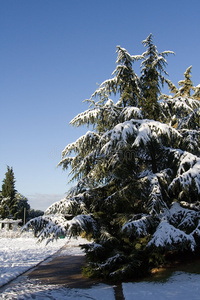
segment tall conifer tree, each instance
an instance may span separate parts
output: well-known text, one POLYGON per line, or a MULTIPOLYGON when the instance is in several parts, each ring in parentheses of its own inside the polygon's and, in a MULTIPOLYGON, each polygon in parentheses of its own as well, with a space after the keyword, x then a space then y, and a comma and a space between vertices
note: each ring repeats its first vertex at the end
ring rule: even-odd
POLYGON ((198 100, 187 97, 180 97, 168 98, 164 101, 158 102, 158 98, 162 84, 167 80, 164 78, 166 62, 165 56, 173 52, 169 51, 158 53, 151 34, 143 43, 148 49, 142 56, 132 56, 125 49, 118 46, 117 69, 113 72, 114 77, 103 82, 88 101, 90 105, 89 109, 75 117, 71 122, 72 126, 90 125, 91 130, 72 143, 66 146, 62 153, 62 158, 59 164, 64 170, 71 166, 72 179, 77 180, 77 184, 70 190, 67 197, 59 202, 54 204, 46 211, 44 216, 30 221, 27 226, 33 226, 40 239, 48 237, 55 238, 62 234, 69 236, 77 235, 83 233, 87 237, 92 238, 93 242, 84 246, 88 262, 85 272, 89 275, 118 280, 146 275, 152 268, 164 262, 168 254, 181 254, 188 251, 192 253, 200 250, 200 160, 198 150, 200 146, 199 122, 200 118, 200 104, 198 100), (131 67, 138 59, 142 59, 141 77, 137 76, 131 67), (120 97, 116 104, 109 98, 113 94, 120 97))

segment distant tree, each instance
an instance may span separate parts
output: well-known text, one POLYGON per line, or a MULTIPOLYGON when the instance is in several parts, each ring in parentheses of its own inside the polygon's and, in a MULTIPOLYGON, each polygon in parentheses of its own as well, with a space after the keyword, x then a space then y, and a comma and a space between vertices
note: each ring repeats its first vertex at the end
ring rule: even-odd
POLYGON ((3 181, 2 188, 2 207, 2 214, 4 218, 7 217, 14 217, 17 211, 17 203, 15 197, 16 193, 15 184, 16 181, 14 175, 13 168, 8 166, 7 167, 7 172, 5 173, 5 177, 3 181))
POLYGON ((15 206, 16 210, 16 211, 13 217, 15 218, 13 219, 20 219, 24 220, 24 212, 25 210, 25 215, 27 220, 29 216, 30 206, 28 203, 28 199, 24 196, 17 192, 16 195, 15 199, 16 207, 15 206))
POLYGON ((16 182, 14 174, 13 169, 12 167, 7 166, 7 171, 4 178, 2 186, 2 190, 0 193, 0 218, 4 218, 3 219, 7 218, 20 219, 24 220, 24 210, 26 214, 26 220, 30 220, 30 219, 38 216, 43 215, 43 212, 39 210, 35 210, 31 209, 29 204, 28 203, 28 199, 17 191, 15 188, 15 182, 16 182))
POLYGON ((30 207, 30 210, 28 212, 28 218, 29 220, 40 216, 44 215, 44 211, 32 209, 30 207))
POLYGON ((8 166, 7 167, 7 172, 5 174, 5 179, 3 180, 2 189, 2 196, 5 198, 10 197, 10 198, 12 201, 15 197, 16 190, 15 187, 15 180, 16 182, 14 175, 13 168, 8 166))

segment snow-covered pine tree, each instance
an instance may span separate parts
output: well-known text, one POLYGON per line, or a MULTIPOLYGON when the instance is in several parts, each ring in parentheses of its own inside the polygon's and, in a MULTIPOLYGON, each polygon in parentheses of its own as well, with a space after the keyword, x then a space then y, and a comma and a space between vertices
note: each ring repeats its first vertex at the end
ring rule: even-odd
POLYGON ((86 252, 88 262, 85 271, 88 276, 95 276, 116 280, 147 275, 151 268, 162 263, 169 253, 179 253, 199 251, 200 243, 199 203, 200 193, 199 120, 200 102, 188 96, 171 98, 158 102, 158 97, 162 84, 165 80, 161 73, 166 74, 165 68, 166 64, 165 56, 172 51, 165 51, 159 54, 150 34, 143 44, 147 47, 147 51, 141 56, 132 56, 124 48, 118 47, 117 67, 112 78, 103 82, 88 101, 90 105, 89 109, 75 117, 70 123, 74 126, 89 125, 91 130, 74 142, 66 146, 62 153, 62 159, 59 164, 64 170, 71 166, 72 180, 76 180, 77 184, 69 192, 67 197, 49 207, 44 216, 31 220, 26 227, 34 225, 36 234, 42 239, 46 237, 55 238, 62 234, 69 236, 81 234, 91 238, 93 242, 83 246, 86 252), (142 59, 142 77, 138 77, 133 70, 133 65, 138 59, 142 59), (113 94, 120 97, 116 104, 109 98, 113 94))

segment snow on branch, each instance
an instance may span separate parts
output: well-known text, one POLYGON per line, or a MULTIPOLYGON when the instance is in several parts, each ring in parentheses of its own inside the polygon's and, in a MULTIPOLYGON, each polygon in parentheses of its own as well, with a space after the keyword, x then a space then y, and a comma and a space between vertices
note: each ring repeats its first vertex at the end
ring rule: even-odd
POLYGON ((197 211, 196 211, 182 207, 181 206, 178 202, 174 202, 171 207, 169 211, 170 217, 170 223, 180 229, 185 231, 189 231, 191 232, 195 228, 197 223, 200 216, 199 212, 197 211))
POLYGON ((188 152, 179 150, 172 150, 173 153, 174 151, 174 156, 178 157, 179 165, 176 176, 173 180, 169 186, 169 190, 173 190, 177 188, 176 187, 180 185, 182 188, 187 190, 192 184, 196 184, 195 185, 199 195, 200 193, 200 158, 188 152))
POLYGON ((166 124, 157 121, 145 119, 143 120, 137 120, 137 128, 138 126, 137 136, 133 144, 133 146, 135 146, 139 147, 141 143, 145 145, 153 138, 157 140, 158 141, 160 137, 165 135, 166 136, 170 139, 170 138, 175 137, 173 136, 179 137, 181 136, 177 130, 166 124))
POLYGON ((71 125, 79 127, 81 125, 87 124, 87 125, 95 123, 98 116, 100 112, 100 109, 98 108, 92 108, 94 109, 89 109, 85 111, 84 112, 79 114, 74 118, 72 119, 70 123, 71 125))
POLYGON ((142 113, 141 109, 137 108, 139 107, 134 107, 133 106, 129 107, 125 107, 122 111, 121 114, 124 118, 126 122, 127 121, 131 119, 142 119, 142 113))
POLYGON ((72 213, 76 210, 77 206, 80 211, 80 208, 83 212, 85 210, 84 205, 84 201, 85 193, 81 193, 72 197, 66 197, 63 199, 54 203, 45 211, 45 215, 56 214, 64 214, 62 215, 69 214, 74 214, 72 213))
POLYGON ((22 231, 25 231, 31 228, 34 230, 35 236, 37 236, 39 240, 40 241, 41 241, 46 238, 48 238, 47 243, 53 240, 58 238, 62 235, 66 235, 66 231, 67 229, 66 224, 66 220, 63 215, 59 215, 55 214, 57 215, 46 215, 38 217, 32 219, 28 222, 22 227, 22 231))
POLYGON ((188 170, 192 168, 197 164, 199 164, 199 161, 200 159, 196 156, 188 152, 185 152, 183 151, 179 161, 179 167, 177 173, 178 176, 184 173, 188 170))
MULTIPOLYGON (((88 131, 87 133, 79 138, 74 142, 70 144, 68 144, 62 152, 62 157, 63 159, 66 155, 70 154, 74 151, 76 152, 80 152, 80 149, 86 149, 86 145, 88 146, 93 144, 97 142, 98 141, 100 137, 99 134, 96 133, 91 131, 88 131)), ((59 165, 61 164, 60 162, 59 165)))
POLYGON ((86 215, 84 214, 78 215, 69 220, 66 219, 64 214, 57 214, 53 215, 46 215, 35 218, 26 223, 22 230, 27 230, 32 227, 40 242, 41 241, 46 238, 48 238, 48 242, 58 238, 62 235, 70 237, 79 235, 83 232, 95 234, 97 231, 97 226, 96 222, 91 215, 86 215))
POLYGON ((102 153, 108 153, 111 149, 111 152, 114 146, 116 150, 117 149, 120 149, 122 146, 127 144, 127 140, 128 136, 133 135, 136 130, 137 130, 135 126, 132 121, 125 121, 124 123, 120 123, 113 128, 113 129, 108 131, 103 134, 100 140, 100 142, 103 146, 101 150, 102 153))
POLYGON ((180 131, 180 132, 183 137, 183 143, 186 149, 193 154, 199 154, 200 152, 200 131, 198 130, 194 130, 184 129, 180 131))
POLYGON ((104 133, 100 139, 100 144, 102 145, 101 152, 104 153, 108 153, 114 148, 118 150, 126 146, 130 137, 134 140, 132 144, 129 145, 132 147, 138 147, 142 144, 145 145, 150 142, 152 138, 158 141, 158 142, 162 142, 162 137, 165 136, 169 139, 173 140, 175 138, 181 137, 180 133, 177 130, 166 124, 161 123, 157 121, 145 119, 144 120, 136 119, 131 119, 130 121, 126 121, 122 123, 117 124, 114 128, 104 133))
POLYGON ((100 98, 100 99, 104 97, 106 93, 111 94, 113 92, 115 95, 117 92, 117 86, 119 82, 117 77, 116 76, 110 79, 108 79, 101 83, 98 89, 91 95, 91 99, 97 96, 101 97, 100 98))
POLYGON ((150 241, 147 245, 147 247, 154 246, 168 249, 174 249, 175 246, 180 245, 181 245, 182 249, 183 247, 187 248, 188 247, 193 251, 194 251, 196 244, 195 240, 192 234, 186 234, 186 233, 170 224, 166 219, 163 219, 158 226, 151 240, 150 241))
POLYGON ((133 62, 133 58, 128 52, 126 49, 121 47, 122 46, 118 46, 115 48, 117 48, 116 52, 118 52, 118 55, 116 63, 118 64, 120 63, 124 63, 124 61, 127 61, 131 63, 133 62))
POLYGON ((127 235, 130 236, 141 237, 139 236, 147 235, 149 229, 152 224, 152 216, 142 214, 144 215, 136 215, 131 219, 127 222, 126 222, 122 228, 122 232, 127 235))
POLYGON ((83 232, 86 232, 87 234, 92 233, 94 236, 97 232, 97 224, 96 222, 91 215, 88 215, 82 214, 74 217, 72 220, 67 222, 68 227, 67 234, 67 235, 71 236, 75 236, 79 235, 83 232))
POLYGON ((157 215, 161 213, 161 211, 165 210, 169 210, 168 209, 167 205, 163 199, 162 195, 162 191, 158 178, 161 177, 165 180, 165 179, 163 175, 165 175, 160 173, 161 174, 153 174, 149 176, 148 176, 151 186, 150 195, 149 193, 148 200, 146 206, 150 214, 154 214, 157 215))
MULTIPOLYGON (((176 95, 173 97, 168 97, 165 101, 161 101, 160 104, 165 115, 169 120, 170 124, 177 122, 176 126, 177 128, 181 127, 182 128, 186 125, 188 128, 187 124, 194 114, 198 114, 198 109, 200 105, 199 101, 190 97, 181 97, 176 95)), ((177 90, 173 92, 177 94, 177 90)))

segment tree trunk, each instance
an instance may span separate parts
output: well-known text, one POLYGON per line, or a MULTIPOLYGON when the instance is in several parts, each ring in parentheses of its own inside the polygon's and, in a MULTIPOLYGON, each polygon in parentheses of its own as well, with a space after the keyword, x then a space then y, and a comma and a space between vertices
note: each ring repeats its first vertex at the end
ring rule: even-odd
POLYGON ((114 287, 115 300, 125 300, 125 298, 123 292, 122 283, 121 283, 119 284, 118 284, 115 286, 114 287))

